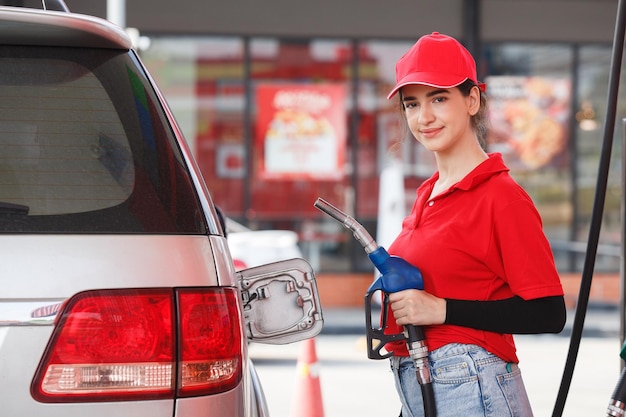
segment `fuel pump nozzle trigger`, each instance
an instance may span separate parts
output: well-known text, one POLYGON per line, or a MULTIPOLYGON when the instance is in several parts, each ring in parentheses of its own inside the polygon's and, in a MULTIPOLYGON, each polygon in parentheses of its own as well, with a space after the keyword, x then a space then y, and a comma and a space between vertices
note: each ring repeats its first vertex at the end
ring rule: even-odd
MULTIPOLYGON (((391 353, 382 353, 384 346, 388 343, 409 338, 405 332, 393 334, 386 333, 389 307, 388 295, 393 293, 408 289, 424 290, 423 279, 420 271, 400 257, 392 256, 381 246, 374 251, 368 254, 371 261, 381 274, 371 285, 367 290, 365 299, 366 319, 366 331, 368 350, 368 359, 384 359, 390 357, 391 353), (372 322, 372 310, 375 303, 374 297, 379 291, 383 294, 380 326, 374 326, 372 322)), ((424 339, 422 329, 417 329, 417 335, 423 344, 424 339)))

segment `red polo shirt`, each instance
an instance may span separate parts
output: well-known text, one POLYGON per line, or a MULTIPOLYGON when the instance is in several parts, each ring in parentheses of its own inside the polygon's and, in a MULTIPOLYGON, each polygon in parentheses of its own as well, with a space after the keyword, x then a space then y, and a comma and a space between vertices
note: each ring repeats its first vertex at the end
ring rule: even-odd
MULTIPOLYGON (((563 296, 563 291, 549 244, 543 232, 541 219, 530 197, 510 176, 500 154, 494 153, 459 182, 443 193, 429 200, 429 196, 439 173, 436 173, 419 187, 413 208, 409 216, 404 219, 401 232, 388 250, 390 254, 400 256, 421 270, 426 291, 442 298, 469 300, 493 300, 506 299, 516 295, 526 300, 550 296, 563 296)), ((508 362, 518 362, 513 336, 452 325, 425 326, 426 344, 431 351, 449 343, 477 344, 508 362)), ((404 342, 393 342, 386 347, 397 355, 408 356, 404 342)), ((391 315, 386 333, 397 333, 402 331, 391 315)))

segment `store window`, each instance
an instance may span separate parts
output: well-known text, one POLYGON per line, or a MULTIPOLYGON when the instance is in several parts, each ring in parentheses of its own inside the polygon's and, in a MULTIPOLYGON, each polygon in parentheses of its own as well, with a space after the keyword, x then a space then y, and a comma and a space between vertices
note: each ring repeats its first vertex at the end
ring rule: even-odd
MULTIPOLYGON (((388 247, 400 231, 402 220, 408 212, 415 196, 415 190, 424 177, 419 175, 417 171, 425 172, 431 170, 429 176, 435 170, 431 163, 422 164, 419 153, 424 150, 411 135, 402 116, 397 95, 391 100, 387 100, 387 96, 395 84, 395 63, 413 45, 412 41, 384 41, 374 40, 358 42, 358 55, 357 134, 355 139, 357 143, 356 168, 356 218, 365 226, 380 245, 388 247)), ((354 259, 355 266, 362 270, 371 269, 371 264, 367 258, 357 256, 363 252, 362 248, 356 248, 354 259)))
MULTIPOLYGON (((573 240, 585 244, 588 239, 594 200, 596 191, 606 116, 609 75, 611 68, 611 48, 607 46, 581 46, 578 53, 578 98, 575 116, 575 125, 577 140, 576 181, 576 217, 573 226, 573 240)), ((607 187, 604 203, 603 218, 595 266, 595 270, 615 272, 620 270, 621 256, 621 202, 623 198, 622 155, 622 147, 624 132, 624 118, 626 114, 626 105, 624 92, 626 87, 624 64, 622 64, 616 120, 607 187)), ((571 269, 582 270, 584 262, 583 245, 579 245, 580 249, 572 256, 571 269)))
POLYGON ((244 80, 244 43, 241 38, 201 37, 152 37, 150 49, 142 52, 142 59, 153 75, 167 100, 195 156, 215 202, 227 215, 235 217, 242 213, 244 197, 245 159, 244 111, 245 107, 244 80))
POLYGON ((406 50, 410 47, 410 43, 375 41, 359 44, 358 69, 358 133, 357 138, 359 147, 358 164, 358 186, 359 204, 357 204, 357 214, 361 219, 376 220, 378 212, 379 177, 383 170, 393 162, 403 163, 402 159, 405 155, 402 151, 406 137, 402 118, 395 100, 389 101, 385 98, 395 83, 395 63, 406 50))
POLYGON ((350 267, 345 257, 328 258, 322 256, 328 246, 336 248, 345 242, 345 234, 335 226, 325 227, 326 223, 321 219, 324 215, 313 206, 318 196, 340 207, 344 207, 351 193, 349 139, 351 45, 345 41, 314 39, 299 40, 295 39, 254 38, 250 40, 252 124, 252 172, 250 178, 250 204, 245 217, 258 228, 270 228, 289 229, 297 231, 306 256, 316 270, 346 270, 350 267))

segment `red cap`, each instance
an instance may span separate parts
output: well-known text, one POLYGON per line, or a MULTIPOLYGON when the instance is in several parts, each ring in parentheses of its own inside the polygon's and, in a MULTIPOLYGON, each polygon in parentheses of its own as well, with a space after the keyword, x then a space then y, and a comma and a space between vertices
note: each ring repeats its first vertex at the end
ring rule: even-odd
POLYGON ((464 46, 455 39, 437 32, 423 36, 414 44, 412 48, 399 59, 396 65, 396 84, 387 97, 390 100, 401 87, 411 84, 421 84, 441 88, 449 88, 457 86, 469 79, 476 83, 483 92, 486 88, 486 84, 477 82, 476 65, 474 59, 464 46))

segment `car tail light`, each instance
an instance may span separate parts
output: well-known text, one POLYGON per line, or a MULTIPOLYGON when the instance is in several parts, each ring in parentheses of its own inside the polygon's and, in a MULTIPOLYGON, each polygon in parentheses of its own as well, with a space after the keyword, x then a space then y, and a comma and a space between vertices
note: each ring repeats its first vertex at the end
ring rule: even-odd
POLYGON ((58 322, 37 370, 31 386, 32 397, 41 402, 84 402, 157 399, 199 395, 220 392, 233 388, 241 379, 243 346, 236 290, 230 288, 196 288, 192 289, 134 289, 89 291, 78 294, 70 299, 59 314, 58 322))
POLYGON ((225 391, 234 387, 241 380, 243 344, 242 346, 241 320, 236 302, 237 293, 233 288, 217 292, 206 292, 200 293, 193 290, 179 290, 180 334, 180 367, 178 396, 185 397, 225 391))

